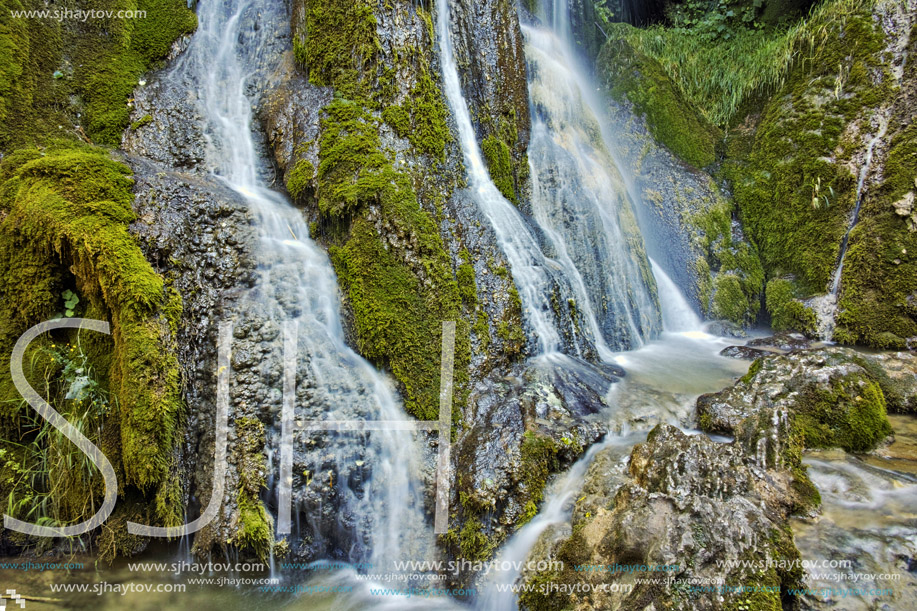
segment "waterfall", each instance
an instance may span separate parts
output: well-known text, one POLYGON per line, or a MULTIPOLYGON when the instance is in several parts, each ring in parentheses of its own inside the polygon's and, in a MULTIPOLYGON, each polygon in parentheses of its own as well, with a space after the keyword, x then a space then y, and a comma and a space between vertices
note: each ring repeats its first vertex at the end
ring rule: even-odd
MULTIPOLYGON (((655 282, 627 188, 610 152, 602 131, 603 116, 599 104, 590 94, 593 86, 576 59, 572 47, 554 32, 523 26, 526 45, 526 56, 530 67, 529 88, 533 109, 533 123, 529 154, 533 185, 532 208, 534 218, 548 239, 549 247, 570 264, 579 304, 595 335, 615 350, 634 349, 657 335, 661 329, 655 282)), ((568 21, 556 15, 554 20, 565 25, 568 21)))
MULTIPOLYGON (((535 231, 515 206, 505 199, 494 185, 484 164, 461 86, 450 34, 450 13, 447 1, 438 11, 437 22, 446 97, 453 112, 473 196, 493 228, 502 251, 506 254, 540 353, 563 351, 582 357, 593 346, 601 359, 610 359, 614 350, 637 347, 660 330, 661 322, 656 302, 655 285, 623 184, 602 141, 596 114, 582 102, 581 83, 562 74, 576 69, 573 63, 541 62, 539 74, 544 77, 529 84, 536 93, 556 84, 565 89, 554 97, 534 95, 537 112, 544 111, 534 123, 530 154, 533 189, 532 211, 535 231), (575 337, 573 342, 564 342, 564 337, 575 337)), ((529 60, 549 51, 537 48, 529 56, 529 60)))
MULTIPOLYGON (((262 353, 249 356, 259 376, 242 376, 234 371, 231 423, 239 414, 233 412, 248 405, 265 404, 281 388, 283 340, 295 347, 295 418, 318 420, 407 420, 391 383, 345 344, 337 282, 329 258, 311 239, 302 215, 281 195, 267 187, 255 139, 251 75, 266 62, 264 50, 276 40, 276 33, 260 25, 265 18, 287 14, 284 1, 226 0, 199 4, 199 27, 188 48, 165 78, 186 88, 203 120, 207 169, 247 199, 257 234, 258 279, 233 313, 237 338, 257 338, 254 348, 262 353)), ((294 523, 306 526, 312 554, 320 556, 336 551, 352 562, 398 557, 410 541, 419 546, 432 545, 432 529, 426 525, 422 504, 418 450, 409 432, 332 432, 293 434, 294 523)), ((275 426, 269 433, 269 453, 279 464, 279 413, 270 413, 275 426)))

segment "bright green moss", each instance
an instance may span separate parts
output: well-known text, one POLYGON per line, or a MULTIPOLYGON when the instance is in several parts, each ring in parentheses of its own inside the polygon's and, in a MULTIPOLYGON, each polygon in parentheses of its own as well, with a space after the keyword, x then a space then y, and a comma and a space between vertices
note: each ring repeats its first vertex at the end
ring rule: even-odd
POLYGON ((150 114, 146 114, 138 120, 131 123, 130 127, 131 131, 135 131, 140 128, 153 122, 153 118, 150 114))
POLYGON ((756 252, 748 243, 734 239, 733 234, 732 206, 728 200, 718 197, 716 202, 705 211, 692 217, 691 222, 700 231, 696 242, 707 258, 698 260, 696 266, 700 280, 699 292, 705 313, 714 317, 745 325, 755 322, 759 310, 764 278, 764 271, 756 252))
POLYGON ((604 45, 597 61, 598 71, 601 81, 615 99, 627 98, 641 114, 645 115, 648 126, 654 137, 683 160, 697 167, 706 167, 715 161, 714 147, 720 132, 705 119, 687 102, 658 62, 635 49, 628 41, 630 26, 623 24, 614 24, 609 33, 609 41, 604 45))
POLYGON ((81 131, 97 143, 114 146, 120 143, 122 132, 129 124, 129 98, 141 75, 165 57, 175 39, 194 30, 197 18, 182 0, 99 0, 80 8, 101 11, 146 11, 146 17, 133 19, 117 18, 59 22, 53 19, 11 19, 9 10, 45 9, 46 5, 36 0, 3 0, 0 22, 0 48, 10 52, 0 54, 0 116, 6 115, 0 126, 0 148, 45 141, 50 137, 82 137, 81 131))
MULTIPOLYGON (((891 139, 888 159, 884 167, 885 179, 875 195, 868 197, 861 212, 861 220, 851 234, 850 245, 845 260, 835 339, 848 343, 863 343, 885 349, 904 349, 907 339, 917 335, 917 231, 913 231, 907 218, 896 213, 894 203, 903 199, 908 193, 917 191, 917 126, 912 124, 891 139)), ((917 68, 911 67, 912 74, 917 75, 917 68)))
POLYGON ((460 295, 464 304, 473 310, 477 305, 477 290, 474 271, 474 267, 469 263, 463 263, 459 265, 456 275, 460 295))
POLYGON ((405 108, 400 105, 391 105, 382 110, 381 116, 383 120, 388 124, 399 137, 406 138, 409 136, 411 128, 411 121, 409 113, 405 108))
POLYGON ((792 281, 784 278, 775 278, 768 282, 766 289, 766 306, 771 318, 771 326, 774 331, 798 331, 810 335, 816 333, 817 321, 814 311, 804 305, 798 298, 797 289, 792 281))
MULTIPOLYGON (((102 445, 114 462, 120 463, 121 481, 161 495, 157 515, 169 523, 183 512, 168 502, 177 500, 174 494, 163 489, 171 485, 173 452, 180 439, 183 407, 180 396, 180 381, 173 334, 182 307, 175 293, 167 291, 163 281, 146 260, 127 226, 135 218, 131 208, 133 182, 127 167, 110 159, 106 152, 90 147, 58 144, 51 149, 8 156, 0 166, 0 206, 6 213, 0 224, 0 304, 0 352, 8 354, 15 340, 26 328, 54 315, 62 286, 72 282, 89 304, 87 313, 111 320, 114 348, 94 353, 94 368, 109 364, 107 385, 118 406, 105 428, 118 436, 102 445)), ((9 373, 0 374, 0 388, 12 399, 9 373)))
POLYGON ((714 317, 734 321, 745 321, 746 314, 752 307, 742 288, 742 283, 739 277, 731 273, 717 275, 714 281, 714 291, 711 312, 714 317))
POLYGON ((838 154, 841 137, 847 125, 867 109, 875 107, 887 95, 888 81, 880 51, 884 45, 884 36, 868 10, 839 3, 837 12, 829 12, 809 26, 825 31, 813 48, 800 49, 811 61, 800 62, 789 74, 786 84, 766 105, 747 163, 730 164, 725 171, 733 182, 735 195, 746 230, 757 246, 766 269, 773 275, 792 273, 805 294, 823 293, 827 290, 855 199, 856 178, 844 164, 830 161, 838 154), (876 85, 871 74, 880 75, 882 82, 876 85), (843 67, 842 79, 838 74, 839 66, 843 67))
MULTIPOLYGON (((559 469, 557 456, 558 448, 555 442, 550 438, 527 430, 524 434, 521 446, 521 469, 525 490, 524 502, 537 507, 543 499, 548 477, 559 469)), ((534 516, 530 510, 527 514, 529 519, 534 516)), ((521 526, 524 521, 520 521, 516 526, 521 526)))
MULTIPOLYGON (((442 321, 457 321, 455 380, 458 388, 454 399, 459 404, 466 398, 470 355, 470 325, 462 317, 462 298, 435 217, 418 202, 414 175, 394 169, 391 152, 382 150, 380 131, 383 121, 420 151, 442 161, 448 136, 445 106, 422 50, 398 47, 384 57, 376 29, 375 5, 364 0, 321 2, 305 0, 306 26, 294 30, 294 51, 313 83, 335 88, 336 98, 321 111, 318 166, 314 180, 316 205, 329 232, 324 236, 348 305, 353 311, 357 347, 364 356, 389 369, 402 386, 406 409, 419 418, 437 419, 439 408, 439 367, 442 321), (417 76, 405 102, 398 106, 391 104, 398 94, 397 79, 400 69, 417 76)), ((417 13, 433 36, 429 14, 417 6, 417 13)))
POLYGON ((879 442, 893 432, 887 418, 885 399, 878 383, 856 376, 850 376, 839 381, 828 391, 809 391, 804 398, 796 415, 795 424, 807 448, 824 448, 839 447, 850 452, 865 452, 874 449, 879 442))
POLYGON ((381 45, 376 30, 377 21, 373 10, 374 4, 366 0, 303 0, 304 8, 306 12, 304 40, 296 45, 295 54, 303 67, 307 69, 310 81, 318 86, 333 86, 339 94, 348 99, 370 98, 381 45))
POLYGON ((235 427, 238 438, 237 449, 238 455, 239 481, 237 498, 238 510, 235 535, 232 542, 240 548, 252 550, 263 562, 267 562, 274 543, 272 519, 265 509, 259 498, 260 492, 265 486, 264 473, 266 469, 266 460, 264 456, 265 434, 263 422, 251 417, 243 417, 235 420, 235 427))
POLYGON ((297 200, 301 198, 306 191, 312 184, 315 177, 315 170, 313 165, 308 159, 301 159, 296 162, 286 182, 287 189, 292 199, 297 200))
POLYGON ((513 180, 512 160, 509 146, 499 137, 492 135, 486 138, 482 144, 482 151, 487 164, 490 175, 495 185, 506 198, 513 203, 517 203, 513 180))

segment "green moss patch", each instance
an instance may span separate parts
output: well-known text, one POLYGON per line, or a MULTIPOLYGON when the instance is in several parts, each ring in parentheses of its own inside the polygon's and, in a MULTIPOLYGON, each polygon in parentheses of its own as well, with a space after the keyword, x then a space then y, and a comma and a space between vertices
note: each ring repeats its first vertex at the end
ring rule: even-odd
POLYGON ((771 326, 774 331, 799 331, 811 335, 815 335, 817 324, 816 313, 810 308, 806 307, 799 299, 799 292, 793 281, 783 278, 775 278, 768 282, 766 289, 766 306, 771 318, 771 326))
MULTIPOLYGON (((181 299, 148 264, 127 225, 135 218, 131 208, 133 182, 127 167, 110 159, 107 153, 97 148, 58 144, 45 150, 31 150, 8 156, 0 166, 0 270, 4 280, 0 286, 0 353, 9 355, 16 338, 30 326, 52 317, 60 308, 61 290, 69 284, 86 302, 86 314, 92 318, 108 318, 112 325, 113 348, 89 353, 95 371, 105 371, 105 384, 117 406, 105 422, 103 449, 120 472, 119 481, 159 495, 157 514, 166 525, 180 524, 183 513, 176 495, 166 489, 174 483, 174 451, 180 441, 183 406, 180 395, 180 379, 173 336, 181 311, 181 299)), ((22 408, 7 372, 0 374, 3 410, 22 408)), ((101 340, 90 339, 90 347, 101 340)))
POLYGON ((786 84, 765 107, 755 138, 754 148, 746 163, 730 164, 725 173, 732 179, 736 198, 746 230, 758 247, 766 269, 774 276, 790 273, 796 277, 800 290, 808 294, 826 292, 836 265, 839 248, 856 198, 856 177, 842 164, 830 160, 835 157, 843 157, 850 144, 841 141, 846 126, 868 109, 876 107, 888 93, 888 77, 881 77, 887 69, 879 53, 884 47, 884 36, 867 9, 851 8, 823 15, 823 22, 809 24, 825 33, 814 47, 802 49, 812 61, 800 62, 788 76, 786 84))
MULTIPOLYGON (((465 277, 461 293, 435 217, 418 200, 413 174, 395 169, 392 152, 382 149, 380 132, 384 122, 421 152, 443 160, 448 133, 445 105, 424 52, 412 47, 382 50, 376 29, 376 5, 365 0, 322 2, 304 1, 305 23, 294 32, 294 52, 313 84, 334 87, 336 98, 322 110, 317 168, 313 180, 298 162, 286 184, 291 193, 304 194, 306 184, 315 186, 314 197, 331 258, 353 317, 358 351, 378 365, 388 368, 401 385, 407 410, 421 419, 439 418, 439 369, 442 321, 457 321, 455 380, 457 384, 456 402, 466 396, 470 355, 470 325, 463 318, 463 299, 470 303, 475 293, 465 277), (393 104, 398 94, 398 72, 407 71, 417 77, 403 104, 393 104)), ((430 38, 433 25, 423 7, 414 7, 430 38)))
POLYGON ((756 252, 748 243, 734 238, 732 205, 728 200, 718 197, 716 202, 705 211, 692 217, 692 223, 700 231, 696 242, 706 257, 697 261, 696 268, 701 279, 701 301, 706 314, 714 318, 729 320, 738 324, 749 325, 757 320, 764 278, 763 268, 756 252))
POLYGON ((486 138, 482 144, 482 151, 491 177, 495 185, 505 198, 512 202, 517 203, 514 183, 511 152, 509 146, 499 137, 492 135, 486 138))
POLYGON ((637 111, 645 115, 649 128, 655 138, 683 160, 697 167, 704 167, 713 164, 715 144, 719 138, 719 131, 688 103, 658 62, 635 48, 629 41, 628 36, 634 28, 623 24, 614 24, 608 41, 603 48, 597 61, 600 78, 615 99, 627 98, 635 107, 637 111))
POLYGON ((806 448, 826 448, 839 447, 850 452, 865 452, 874 449, 879 442, 893 432, 887 417, 885 399, 879 384, 863 376, 852 375, 838 381, 829 391, 811 390, 804 394, 795 417, 795 426, 801 435, 806 448))
POLYGON ((273 529, 273 520, 267 512, 259 497, 261 491, 266 485, 264 474, 266 470, 266 462, 263 452, 265 441, 264 425, 258 420, 249 416, 236 420, 235 427, 238 438, 237 451, 239 474, 239 481, 237 497, 237 509, 236 532, 232 542, 240 548, 253 551, 262 562, 268 562, 274 542, 273 529))
POLYGON ((43 142, 50 138, 87 136, 97 143, 114 146, 120 143, 122 133, 129 124, 129 98, 141 75, 167 56, 173 41, 196 28, 196 17, 183 0, 97 0, 82 10, 111 11, 145 11, 145 17, 71 20, 12 18, 10 10, 40 10, 48 7, 38 0, 3 0, 0 4, 0 81, 0 149, 43 142))

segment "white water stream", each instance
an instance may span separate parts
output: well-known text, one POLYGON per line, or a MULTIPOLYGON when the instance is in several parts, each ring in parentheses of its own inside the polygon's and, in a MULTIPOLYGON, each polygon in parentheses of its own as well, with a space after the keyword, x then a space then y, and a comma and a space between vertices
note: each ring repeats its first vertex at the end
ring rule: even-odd
MULTIPOLYGON (((270 11, 287 11, 284 1, 228 0, 201 2, 198 11, 199 26, 187 50, 165 78, 200 83, 196 93, 208 143, 206 161, 212 172, 247 199, 259 240, 256 250, 259 280, 242 301, 235 324, 256 329, 296 327, 297 385, 309 388, 307 404, 296 404, 296 418, 327 420, 408 420, 389 381, 346 345, 340 317, 340 301, 335 273, 327 256, 311 239, 302 215, 280 194, 269 189, 259 175, 260 161, 255 147, 251 99, 247 93, 252 64, 271 33, 251 25, 270 11)), ((295 534, 326 541, 325 548, 350 550, 348 560, 383 562, 417 546, 432 546, 433 537, 424 517, 418 453, 409 432, 383 431, 367 434, 343 432, 293 436, 298 470, 314 474, 312 485, 327 485, 339 499, 338 510, 347 518, 346 525, 329 531, 314 520, 293 510, 294 520, 309 529, 295 534), (318 436, 324 436, 323 446, 312 451, 303 449, 318 436), (364 477, 368 469, 368 481, 350 482, 356 478, 364 477)), ((265 367, 277 368, 277 359, 272 357, 265 367)), ((272 443, 275 450, 279 435, 274 434, 272 443)), ((274 458, 282 456, 279 451, 269 451, 274 458)))

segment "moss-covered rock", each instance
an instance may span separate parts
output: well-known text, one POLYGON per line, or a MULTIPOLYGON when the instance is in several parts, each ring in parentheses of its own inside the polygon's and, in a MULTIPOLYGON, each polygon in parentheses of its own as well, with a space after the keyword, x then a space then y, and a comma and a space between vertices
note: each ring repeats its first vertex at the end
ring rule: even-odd
POLYGON ((385 126, 436 162, 444 161, 449 133, 445 123, 447 111, 422 45, 432 45, 432 21, 423 7, 380 7, 362 0, 355 2, 298 2, 294 22, 294 52, 313 85, 333 87, 336 97, 322 109, 317 138, 317 166, 306 157, 312 142, 300 143, 286 177, 287 188, 296 199, 317 207, 321 237, 328 247, 348 307, 353 314, 353 329, 360 354, 389 369, 401 385, 407 410, 419 418, 437 419, 439 410, 439 367, 441 324, 445 319, 458 321, 455 400, 461 400, 468 377, 471 326, 463 317, 463 299, 435 217, 418 197, 417 183, 422 179, 402 166, 397 170, 392 152, 382 145, 385 126), (419 40, 396 47, 381 47, 378 10, 385 14, 384 19, 409 19, 419 40))
POLYGON ((486 138, 482 144, 482 152, 492 179, 495 185, 505 198, 512 202, 517 203, 514 186, 511 153, 508 145, 499 137, 492 135, 486 138))
POLYGON ((775 278, 767 283, 765 294, 767 312, 771 315, 771 326, 774 331, 798 330, 810 336, 816 334, 817 320, 815 312, 804 304, 799 298, 799 291, 792 279, 782 278, 775 278))
POLYGON ((266 484, 266 461, 263 451, 265 443, 264 424, 254 418, 246 417, 236 420, 234 424, 237 438, 235 449, 239 477, 235 524, 236 532, 231 542, 243 550, 250 550, 263 562, 267 562, 274 544, 273 521, 258 497, 266 484))
MULTIPOLYGON (((180 393, 180 379, 174 336, 182 308, 181 299, 150 266, 127 227, 133 219, 130 168, 111 159, 105 150, 80 145, 56 144, 43 150, 35 149, 8 156, 0 166, 0 274, 5 279, 0 285, 0 353, 9 355, 15 341, 24 330, 61 312, 61 292, 69 285, 86 301, 84 313, 91 318, 107 319, 111 323, 113 344, 96 338, 82 339, 88 361, 112 397, 112 407, 105 420, 101 447, 116 466, 120 483, 156 497, 157 519, 164 525, 180 525, 184 515, 181 496, 174 494, 178 465, 174 464, 175 450, 181 438, 184 409, 180 393)), ((23 408, 7 371, 0 375, 0 393, 6 422, 23 408)))
POLYGON ((847 349, 833 348, 762 357, 755 361, 748 373, 731 388, 698 398, 698 419, 704 430, 737 436, 753 452, 766 456, 766 460, 795 469, 800 467, 801 453, 804 449, 838 447, 850 452, 865 452, 873 449, 892 432, 886 413, 886 401, 875 364, 868 366, 869 358, 847 349))
POLYGON ((601 452, 587 474, 583 492, 573 511, 572 534, 560 537, 550 532, 537 544, 530 560, 563 562, 547 570, 522 573, 529 590, 520 595, 520 608, 531 610, 580 608, 620 609, 781 609, 781 596, 787 587, 798 587, 803 577, 801 567, 792 566, 800 560, 787 521, 793 506, 785 472, 777 469, 763 470, 739 443, 718 444, 703 436, 689 436, 669 425, 659 425, 650 432, 645 443, 635 445, 628 462, 601 452), (693 579, 705 584, 722 583, 730 588, 690 588, 693 579), (756 586, 755 592, 742 591, 741 586, 756 586), (566 592, 550 584, 567 584, 566 592), (624 463, 628 473, 618 472, 624 463))
POLYGON ((703 256, 695 261, 695 268, 700 281, 701 307, 709 317, 732 322, 741 325, 751 325, 757 320, 763 286, 764 272, 756 251, 745 239, 733 218, 732 203, 713 190, 715 201, 704 210, 691 215, 689 229, 693 235, 692 241, 703 256))
POLYGON ((603 84, 615 99, 628 99, 639 113, 643 114, 651 131, 656 139, 683 160, 697 167, 706 167, 715 161, 715 145, 720 136, 719 130, 711 124, 687 102, 658 62, 634 48, 627 39, 630 26, 625 24, 614 24, 609 33, 609 37, 597 60, 597 71, 603 84))
POLYGON ((97 143, 114 146, 120 142, 123 130, 129 126, 129 98, 141 75, 166 57, 174 41, 196 28, 196 17, 183 0, 99 0, 80 9, 111 13, 110 17, 85 19, 24 18, 11 16, 11 11, 47 9, 46 4, 32 0, 4 0, 0 7, 0 119, 0 150, 9 150, 17 146, 44 142, 51 138, 90 139, 97 143), (117 11, 137 12, 135 18, 117 17, 117 11))
POLYGON ((917 26, 910 33, 903 75, 888 121, 887 154, 877 164, 880 169, 881 182, 873 183, 865 195, 858 224, 851 233, 844 265, 835 337, 838 341, 863 343, 882 348, 902 349, 917 336, 917 212, 914 206, 914 195, 917 191, 917 128, 912 121, 914 101, 917 97, 917 26))

